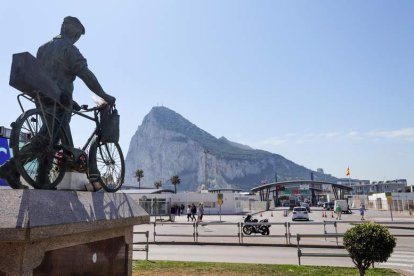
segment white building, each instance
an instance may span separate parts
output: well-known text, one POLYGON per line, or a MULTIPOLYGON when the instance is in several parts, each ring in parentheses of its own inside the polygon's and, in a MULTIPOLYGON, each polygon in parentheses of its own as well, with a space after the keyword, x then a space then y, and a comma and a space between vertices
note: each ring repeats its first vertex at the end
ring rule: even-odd
POLYGON ((370 180, 365 180, 351 179, 343 178, 339 180, 338 179, 337 184, 347 185, 353 188, 351 192, 352 195, 366 195, 375 193, 398 192, 404 192, 407 187, 407 179, 401 179, 373 182, 368 181, 370 180))
POLYGON ((239 214, 245 212, 265 211, 266 203, 261 201, 258 195, 251 195, 238 192, 224 191, 220 193, 223 197, 223 202, 221 206, 218 203, 218 197, 219 193, 203 192, 184 192, 175 194, 170 192, 170 190, 154 189, 138 189, 134 190, 122 190, 117 192, 128 194, 131 198, 135 200, 151 215, 169 215, 171 206, 184 206, 184 214, 186 214, 187 205, 195 204, 197 207, 199 203, 203 203, 204 209, 204 214, 210 214, 215 215, 220 214, 239 214))

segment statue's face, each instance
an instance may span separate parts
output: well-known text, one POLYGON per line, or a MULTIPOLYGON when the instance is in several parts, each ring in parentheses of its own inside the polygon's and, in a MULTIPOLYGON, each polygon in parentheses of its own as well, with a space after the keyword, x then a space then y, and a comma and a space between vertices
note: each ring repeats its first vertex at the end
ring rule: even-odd
POLYGON ((78 27, 71 24, 66 24, 63 29, 63 33, 62 34, 67 38, 74 44, 78 41, 82 33, 82 30, 78 27))
POLYGON ((73 38, 73 44, 74 44, 80 39, 81 33, 80 32, 76 34, 75 35, 73 38))

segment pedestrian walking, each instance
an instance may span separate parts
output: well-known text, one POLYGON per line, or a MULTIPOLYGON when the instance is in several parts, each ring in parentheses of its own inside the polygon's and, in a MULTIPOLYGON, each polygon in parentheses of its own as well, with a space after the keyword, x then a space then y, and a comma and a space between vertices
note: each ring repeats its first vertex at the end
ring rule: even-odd
POLYGON ((196 220, 195 214, 196 216, 197 210, 197 208, 193 202, 191 209, 192 220, 196 221, 194 220, 196 220))
POLYGON ((173 223, 175 221, 175 217, 177 209, 175 204, 171 206, 171 214, 170 219, 173 223))
POLYGON ((365 220, 364 216, 366 209, 365 210, 365 205, 363 204, 361 204, 361 206, 359 210, 360 211, 361 219, 361 220, 365 220))
POLYGON ((197 211, 198 219, 199 222, 202 222, 203 217, 204 213, 204 207, 202 202, 200 203, 199 203, 197 211))
POLYGON ((180 208, 181 214, 184 214, 184 210, 185 208, 184 204, 181 204, 180 208))
POLYGON ((338 204, 335 210, 336 214, 337 214, 337 218, 335 219, 340 220, 341 220, 342 209, 340 205, 338 204))
POLYGON ((190 218, 192 222, 193 220, 193 218, 191 212, 191 205, 188 205, 187 210, 187 220, 189 223, 190 218))

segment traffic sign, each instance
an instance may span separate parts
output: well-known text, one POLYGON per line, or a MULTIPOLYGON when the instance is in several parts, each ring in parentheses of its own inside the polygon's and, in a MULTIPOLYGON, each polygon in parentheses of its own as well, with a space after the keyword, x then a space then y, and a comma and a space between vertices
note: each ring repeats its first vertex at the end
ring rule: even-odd
POLYGON ((284 192, 285 195, 289 195, 292 194, 292 190, 290 189, 285 189, 284 192))
POLYGON ((217 203, 220 205, 224 204, 223 203, 223 194, 222 193, 218 193, 217 198, 217 203))

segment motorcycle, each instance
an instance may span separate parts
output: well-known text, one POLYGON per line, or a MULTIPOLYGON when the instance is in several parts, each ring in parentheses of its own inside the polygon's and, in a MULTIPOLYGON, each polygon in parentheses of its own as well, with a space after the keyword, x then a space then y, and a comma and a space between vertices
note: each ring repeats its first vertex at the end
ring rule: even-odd
POLYGON ((244 219, 244 223, 259 223, 254 225, 250 225, 248 224, 243 226, 242 230, 245 235, 250 235, 253 233, 259 233, 263 235, 269 235, 270 232, 269 229, 271 225, 267 225, 266 223, 268 223, 268 219, 266 219, 258 221, 257 219, 253 219, 251 215, 246 215, 248 216, 244 219))

